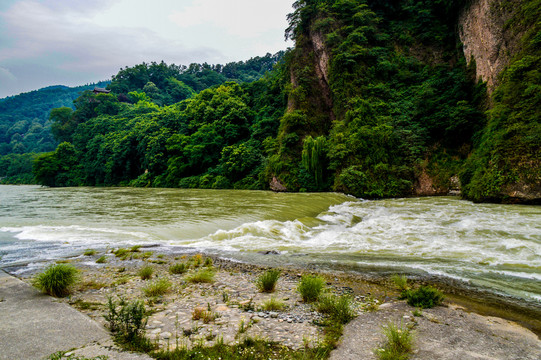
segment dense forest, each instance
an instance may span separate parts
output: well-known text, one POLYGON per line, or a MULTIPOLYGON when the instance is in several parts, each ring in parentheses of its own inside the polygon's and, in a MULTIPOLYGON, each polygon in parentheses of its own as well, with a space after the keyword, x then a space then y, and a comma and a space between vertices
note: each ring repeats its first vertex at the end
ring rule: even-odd
MULTIPOLYGON (((60 144, 54 151, 39 155, 34 161, 34 174, 37 182, 49 186, 109 185, 199 188, 275 189, 291 191, 340 191, 366 198, 392 197, 419 194, 446 193, 460 181, 463 195, 477 201, 515 201, 511 192, 517 188, 541 191, 541 72, 541 8, 540 0, 506 1, 501 3, 512 15, 503 30, 516 33, 520 41, 494 91, 488 94, 486 84, 476 77, 475 61, 466 61, 457 30, 458 15, 467 2, 463 0, 338 0, 300 0, 295 2, 285 37, 295 40, 295 47, 285 53, 222 66, 200 65, 181 66, 152 63, 121 69, 108 86, 110 94, 83 93, 74 103, 74 108, 64 107, 51 111, 52 133, 60 144), (423 193, 423 182, 430 184, 430 192, 423 193)), ((525 199, 536 203, 540 197, 525 199)))

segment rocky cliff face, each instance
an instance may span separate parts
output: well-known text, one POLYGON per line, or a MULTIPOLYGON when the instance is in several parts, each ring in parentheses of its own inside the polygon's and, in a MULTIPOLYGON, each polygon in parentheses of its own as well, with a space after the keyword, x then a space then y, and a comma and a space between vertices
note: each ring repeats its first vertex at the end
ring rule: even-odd
POLYGON ((468 64, 473 60, 476 65, 477 77, 486 82, 490 94, 498 84, 498 75, 508 64, 512 55, 516 53, 519 45, 520 33, 506 28, 505 24, 513 15, 514 7, 509 5, 514 2, 520 3, 520 0, 511 1, 497 0, 472 0, 463 10, 459 16, 458 30, 460 39, 463 44, 463 51, 468 64))

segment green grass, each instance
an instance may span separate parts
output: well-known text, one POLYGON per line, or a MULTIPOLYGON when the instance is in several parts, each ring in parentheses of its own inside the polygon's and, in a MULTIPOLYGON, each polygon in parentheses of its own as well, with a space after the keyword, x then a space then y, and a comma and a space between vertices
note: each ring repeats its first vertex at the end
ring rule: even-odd
POLYGON ((206 268, 204 268, 186 277, 186 280, 192 283, 211 283, 214 281, 215 273, 212 269, 206 268))
POLYGON ((134 351, 138 351, 148 353, 155 350, 156 346, 149 341, 145 336, 145 328, 148 319, 145 307, 142 301, 138 300, 131 302, 127 302, 121 299, 118 303, 109 298, 107 306, 108 312, 104 316, 110 330, 113 334, 115 342, 125 350, 134 351))
POLYGON ((410 330, 401 326, 399 327, 390 322, 387 326, 383 327, 383 331, 387 339, 385 343, 382 347, 375 350, 375 353, 379 360, 408 360, 413 349, 413 336, 410 330))
POLYGON ((405 292, 407 303, 412 306, 423 309, 426 308, 431 308, 439 305, 443 302, 444 296, 442 292, 430 286, 422 286, 415 290, 409 290, 405 292))
POLYGON ((45 359, 48 360, 106 360, 110 359, 107 356, 103 355, 91 358, 89 358, 82 356, 78 356, 72 355, 66 356, 64 355, 68 352, 66 351, 61 351, 50 355, 45 359))
POLYGON ((154 271, 153 267, 149 266, 144 266, 139 270, 137 274, 142 280, 146 280, 151 279, 154 272, 154 271))
POLYGON ((188 269, 188 267, 186 263, 176 263, 178 264, 171 265, 169 268, 169 273, 174 274, 181 274, 185 273, 188 269))
POLYGON ((102 256, 96 260, 97 265, 98 264, 102 264, 107 262, 107 259, 105 255, 103 256, 102 256))
POLYGON ((293 360, 322 360, 327 358, 328 354, 328 349, 320 348, 313 349, 309 348, 297 350, 293 350, 277 343, 264 340, 247 337, 238 344, 230 345, 225 345, 221 340, 215 345, 210 347, 206 347, 198 345, 190 349, 183 347, 170 351, 162 350, 153 353, 152 355, 155 359, 162 360, 186 360, 190 359, 197 360, 217 359, 226 360, 266 360, 270 359, 293 360))
POLYGON ((265 272, 258 277, 256 281, 256 285, 260 292, 265 292, 269 293, 275 291, 276 285, 281 273, 280 270, 272 269, 265 272))
POLYGON ((351 296, 346 295, 338 296, 330 294, 324 294, 319 296, 317 303, 315 305, 316 310, 321 313, 330 315, 329 316, 333 319, 343 324, 346 324, 356 317, 356 313, 353 307, 353 301, 351 296))
POLYGON ((163 295, 168 292, 172 285, 170 281, 164 278, 162 278, 149 284, 145 287, 142 289, 144 293, 147 297, 153 297, 163 295))
POLYGON ((324 289, 326 283, 325 279, 319 276, 315 276, 303 275, 299 284, 298 285, 297 289, 301 296, 304 302, 309 303, 316 301, 324 289))
POLYGON ((261 304, 261 309, 265 311, 282 311, 285 307, 285 303, 273 297, 271 297, 271 298, 265 301, 261 304))
POLYGON ((392 275, 391 280, 395 285, 400 292, 404 293, 410 289, 407 278, 405 275, 401 275, 395 274, 396 275, 392 275))
POLYGON ((70 288, 79 280, 79 272, 73 265, 65 264, 59 264, 50 266, 41 273, 36 276, 33 281, 34 286, 41 290, 43 292, 56 297, 62 297, 68 295, 70 292, 70 288))
POLYGON ((92 256, 96 254, 97 253, 96 250, 91 249, 87 249, 87 251, 86 249, 83 255, 86 256, 92 256))

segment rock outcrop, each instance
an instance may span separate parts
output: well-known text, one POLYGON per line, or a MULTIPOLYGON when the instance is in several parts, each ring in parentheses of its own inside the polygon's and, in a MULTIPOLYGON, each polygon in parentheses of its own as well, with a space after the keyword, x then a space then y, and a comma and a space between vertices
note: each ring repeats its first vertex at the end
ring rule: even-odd
POLYGON ((490 94, 498 84, 498 75, 509 63, 511 56, 517 52, 521 35, 519 31, 515 31, 505 26, 507 21, 513 16, 514 7, 508 6, 509 1, 497 0, 472 0, 459 15, 458 28, 460 40, 463 44, 463 50, 467 62, 475 61, 477 78, 487 82, 487 88, 490 94))

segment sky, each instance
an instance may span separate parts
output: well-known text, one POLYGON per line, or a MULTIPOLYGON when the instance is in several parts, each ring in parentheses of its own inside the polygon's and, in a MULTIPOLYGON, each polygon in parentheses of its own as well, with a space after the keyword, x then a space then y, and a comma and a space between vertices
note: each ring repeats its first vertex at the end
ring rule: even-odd
POLYGON ((224 64, 228 62, 239 61, 283 50, 293 45, 284 41, 284 31, 287 27, 286 15, 291 12, 293 0, 0 0, 0 98, 34 90, 51 85, 76 86, 109 79, 124 67, 152 61, 187 65, 194 63, 224 64))

